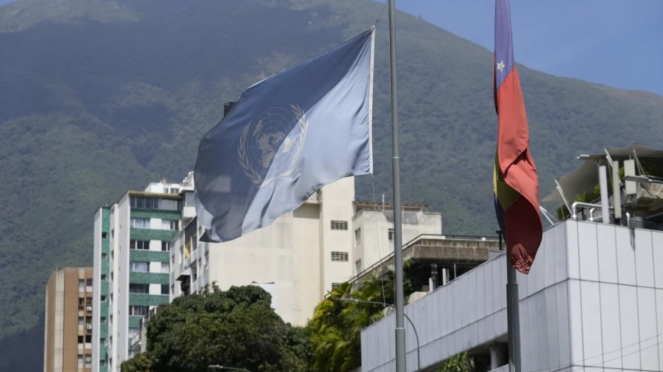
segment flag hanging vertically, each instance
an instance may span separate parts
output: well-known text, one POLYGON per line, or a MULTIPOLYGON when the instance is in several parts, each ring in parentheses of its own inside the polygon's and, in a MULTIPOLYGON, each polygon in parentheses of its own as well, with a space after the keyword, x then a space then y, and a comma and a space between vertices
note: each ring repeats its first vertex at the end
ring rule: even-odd
POLYGON ((494 188, 495 208, 498 222, 506 240, 507 248, 513 267, 524 274, 528 273, 542 239, 542 223, 539 211, 538 178, 534 162, 529 150, 529 130, 524 102, 514 57, 510 9, 509 0, 496 0, 494 72, 494 95, 495 105, 498 116, 498 130, 497 147, 494 170, 494 188))
POLYGON ((270 77, 248 88, 219 124, 205 135, 200 144, 194 173, 197 217, 206 228, 208 238, 213 241, 230 241, 269 224, 280 216, 297 208, 323 186, 345 177, 372 173, 371 122, 373 54, 374 29, 372 29, 322 54, 270 77))

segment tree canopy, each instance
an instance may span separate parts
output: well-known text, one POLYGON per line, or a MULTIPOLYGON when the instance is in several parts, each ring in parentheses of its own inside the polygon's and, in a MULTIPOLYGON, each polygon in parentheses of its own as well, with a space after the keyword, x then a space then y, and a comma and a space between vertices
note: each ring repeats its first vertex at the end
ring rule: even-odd
POLYGON ((258 286, 232 287, 227 291, 221 291, 216 288, 198 295, 185 296, 177 298, 169 305, 162 307, 147 325, 147 351, 129 360, 122 364, 122 372, 164 372, 168 371, 197 372, 209 371, 208 366, 217 364, 229 367, 245 369, 252 372, 303 372, 308 371, 308 361, 311 351, 305 331, 283 322, 270 306, 271 296, 258 286))

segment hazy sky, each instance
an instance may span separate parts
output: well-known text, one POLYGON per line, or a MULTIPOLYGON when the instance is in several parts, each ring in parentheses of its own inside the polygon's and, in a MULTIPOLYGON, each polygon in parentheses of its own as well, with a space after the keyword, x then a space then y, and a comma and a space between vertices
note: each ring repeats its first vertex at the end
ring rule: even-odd
MULTIPOLYGON (((644 90, 663 95, 663 0, 511 0, 516 61, 534 69, 557 75, 577 78, 620 88, 644 90)), ((493 50, 494 0, 395 0, 398 8, 414 15, 419 15, 430 22, 489 49, 493 50)), ((12 1, 0 0, 0 5, 12 1)))
MULTIPOLYGON (((644 90, 663 95, 663 0, 511 0, 515 55, 516 61, 534 69, 561 76, 571 77, 621 88, 644 90)), ((493 50, 494 40, 494 0, 396 0, 397 8, 418 16, 453 33, 493 50)))

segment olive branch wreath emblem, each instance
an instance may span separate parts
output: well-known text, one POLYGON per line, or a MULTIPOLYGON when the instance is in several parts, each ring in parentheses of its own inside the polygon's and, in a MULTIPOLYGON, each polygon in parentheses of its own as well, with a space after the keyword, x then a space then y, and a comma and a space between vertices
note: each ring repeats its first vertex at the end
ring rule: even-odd
POLYGON ((245 175, 255 184, 263 186, 267 185, 277 178, 290 174, 293 171, 295 163, 298 159, 303 148, 308 128, 308 120, 305 112, 299 105, 290 105, 293 113, 297 120, 297 124, 299 128, 300 132, 296 146, 295 153, 292 159, 289 170, 277 176, 265 180, 255 169, 251 164, 246 153, 246 146, 249 132, 253 122, 251 121, 245 128, 241 134, 238 149, 239 162, 245 175))

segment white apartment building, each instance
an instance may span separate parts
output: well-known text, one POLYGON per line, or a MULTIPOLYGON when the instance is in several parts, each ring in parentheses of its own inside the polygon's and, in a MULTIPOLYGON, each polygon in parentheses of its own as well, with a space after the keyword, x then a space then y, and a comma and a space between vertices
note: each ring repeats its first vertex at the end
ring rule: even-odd
MULTIPOLYGON (((268 226, 226 243, 207 243, 199 241, 205 230, 197 220, 186 226, 173 241, 171 253, 171 300, 178 296, 196 293, 209 284, 214 284, 223 290, 232 286, 259 285, 272 295, 272 308, 286 321, 302 327, 312 317, 315 307, 331 289, 358 274, 356 261, 364 259, 363 247, 370 251, 366 255, 369 265, 381 258, 377 253, 378 242, 374 241, 380 237, 381 255, 385 256, 393 251, 393 242, 389 243, 390 231, 394 226, 389 217, 394 211, 382 210, 381 206, 354 202, 354 178, 345 178, 322 188, 297 209, 282 216, 268 226), (380 209, 373 212, 369 208, 380 209)), ((418 206, 416 211, 406 210, 409 222, 406 239, 423 234, 441 234, 441 214, 425 212, 424 206, 418 206)))
MULTIPOLYGON (((354 247, 353 252, 355 267, 355 275, 360 273, 386 256, 393 252, 394 225, 393 220, 393 205, 361 202, 355 202, 355 213, 352 220, 354 232, 354 247)), ((404 204, 402 208, 402 239, 403 245, 424 234, 442 235, 442 218, 440 213, 428 212, 426 205, 404 204)))
POLYGON ((151 308, 169 302, 170 274, 170 244, 183 224, 187 223, 193 216, 191 208, 184 208, 185 199, 184 192, 193 190, 192 173, 181 183, 153 182, 143 191, 129 191, 116 203, 101 208, 95 213, 94 232, 94 281, 93 319, 92 372, 118 372, 122 362, 132 356, 130 339, 139 331, 140 320, 151 308))

